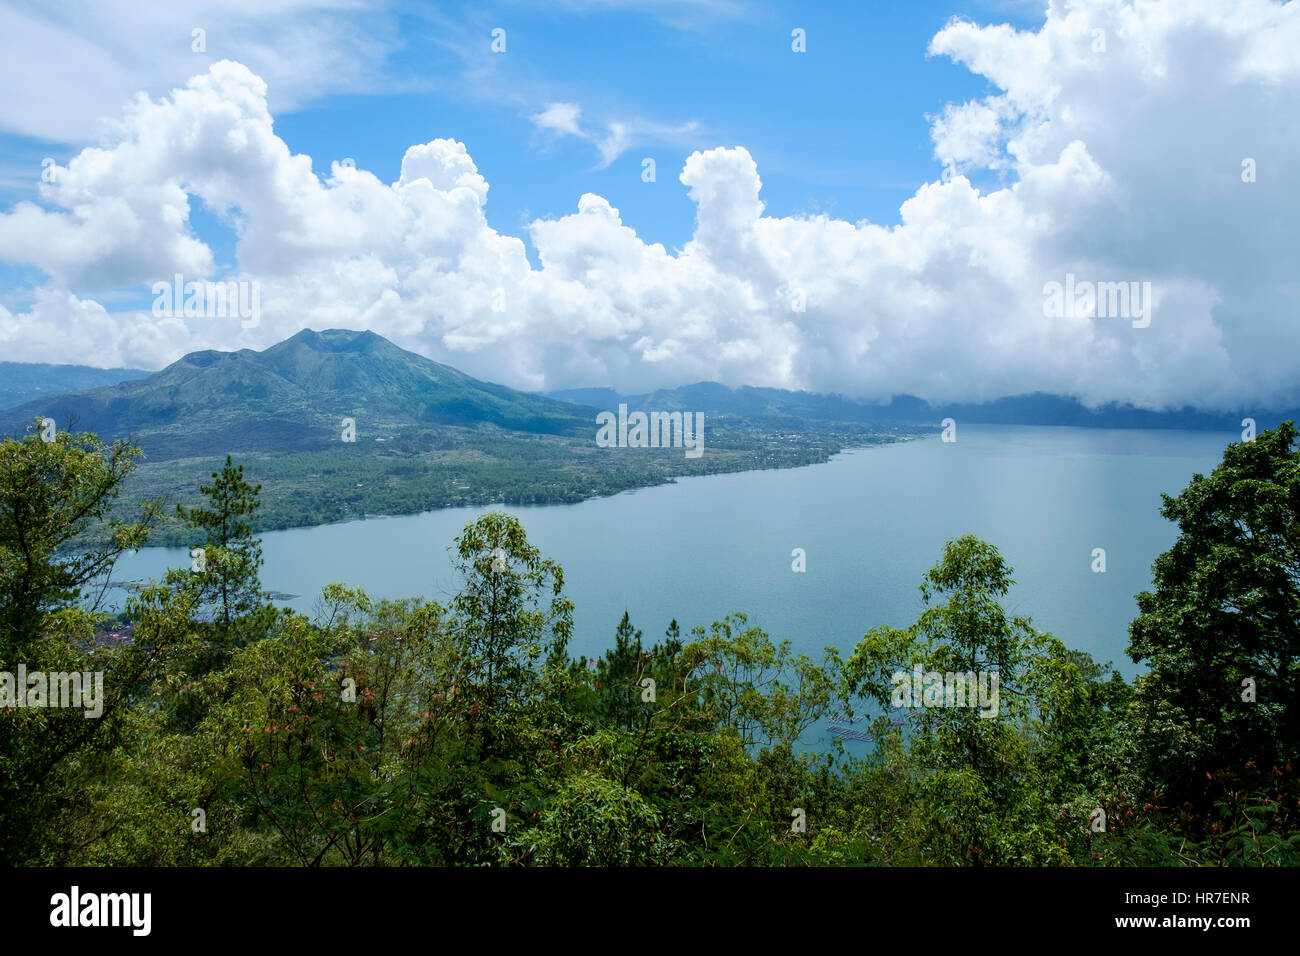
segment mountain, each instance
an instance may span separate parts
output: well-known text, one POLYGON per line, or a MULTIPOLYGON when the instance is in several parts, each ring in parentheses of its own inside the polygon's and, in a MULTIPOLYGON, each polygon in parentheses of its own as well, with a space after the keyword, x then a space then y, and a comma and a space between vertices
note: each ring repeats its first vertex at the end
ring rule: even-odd
MULTIPOLYGON (((198 351, 145 378, 36 399, 0 412, 0 438, 24 434, 38 417, 51 418, 60 431, 93 431, 105 439, 129 438, 145 455, 124 485, 119 505, 125 516, 146 500, 160 505, 152 543, 193 546, 193 531, 176 519, 173 504, 198 504, 199 488, 230 454, 245 468, 247 480, 261 488, 255 527, 260 531, 455 507, 571 503, 671 481, 680 476, 804 466, 825 461, 844 449, 908 438, 915 430, 893 427, 879 430, 854 423, 746 420, 733 414, 708 423, 706 453, 690 458, 680 433, 663 447, 605 446, 597 442, 596 408, 484 382, 400 348, 372 332, 305 330, 263 351, 198 351)), ((606 393, 585 396, 601 406, 606 393)))
POLYGON ((353 419, 363 442, 423 434, 420 448, 448 439, 445 429, 495 430, 516 435, 591 437, 596 412, 626 403, 630 409, 691 411, 776 427, 827 422, 880 426, 935 426, 945 417, 972 423, 1237 430, 1243 417, 1254 417, 1260 429, 1300 413, 1258 410, 1218 414, 1186 409, 1161 413, 1114 405, 1090 410, 1075 399, 1039 393, 986 403, 932 404, 912 396, 895 396, 888 404, 870 404, 841 396, 752 387, 732 388, 711 381, 639 395, 621 395, 612 388, 571 389, 546 395, 527 393, 480 380, 400 348, 372 331, 305 330, 263 351, 195 351, 157 373, 0 363, 0 393, 53 388, 60 383, 100 385, 57 394, 45 394, 0 411, 0 434, 20 435, 37 416, 52 418, 60 429, 92 430, 109 439, 132 436, 153 462, 224 453, 313 451, 338 444, 345 418, 353 419))
POLYGON ((623 395, 611 388, 579 388, 547 392, 549 397, 610 410, 625 402, 630 409, 700 411, 708 415, 732 415, 755 419, 794 418, 799 420, 880 424, 936 425, 945 417, 972 424, 1003 424, 1122 428, 1240 430, 1242 418, 1252 417, 1261 430, 1287 418, 1300 420, 1299 409, 1248 409, 1235 412, 1211 412, 1189 408, 1165 411, 1154 411, 1113 403, 1093 409, 1074 398, 1042 393, 1014 396, 983 403, 931 403, 911 395, 896 395, 886 404, 873 404, 840 396, 755 387, 730 388, 715 382, 705 382, 643 394, 623 395))
POLYGON ((78 365, 65 365, 38 363, 0 362, 0 410, 44 396, 55 395, 70 391, 88 389, 146 377, 153 373, 146 370, 124 368, 102 369, 78 365))
POLYGON ((263 351, 198 351, 145 378, 33 400, 0 412, 0 434, 21 434, 36 416, 52 418, 59 429, 91 430, 106 438, 133 437, 154 461, 207 454, 257 450, 300 451, 327 447, 339 441, 344 417, 354 419, 358 435, 376 438, 403 428, 435 426, 491 427, 540 435, 574 435, 592 431, 594 414, 589 409, 482 381, 398 347, 372 331, 305 330, 263 351))

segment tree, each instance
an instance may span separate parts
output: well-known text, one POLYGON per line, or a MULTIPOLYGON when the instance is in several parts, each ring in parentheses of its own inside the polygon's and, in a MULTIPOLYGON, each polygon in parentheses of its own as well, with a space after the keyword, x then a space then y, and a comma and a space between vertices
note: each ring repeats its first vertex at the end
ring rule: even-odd
POLYGON ((415 843, 447 843, 445 835, 429 833, 429 822, 445 801, 437 789, 446 755, 459 753, 453 714, 438 704, 442 695, 430 689, 430 675, 438 672, 444 652, 440 607, 417 601, 372 601, 365 593, 330 584, 323 595, 333 611, 327 624, 314 627, 304 618, 286 611, 268 637, 233 653, 227 674, 235 693, 211 713, 195 734, 220 756, 234 807, 256 810, 257 821, 277 836, 276 845, 286 860, 303 865, 381 865, 415 843))
POLYGON ((698 691, 701 704, 720 728, 730 728, 746 746, 792 746, 802 733, 826 712, 839 682, 841 664, 837 650, 827 646, 821 665, 802 654, 794 655, 789 639, 775 644, 763 629, 749 626, 746 615, 737 612, 711 624, 710 628, 697 627, 692 630, 693 641, 684 647, 679 656, 688 677, 687 686, 698 691))
POLYGON ((541 816, 539 825, 525 830, 518 842, 511 841, 503 850, 502 856, 507 859, 516 854, 526 856, 531 864, 546 866, 642 866, 664 861, 670 842, 659 834, 660 816, 638 793, 593 772, 585 772, 575 776, 567 782, 541 816))
POLYGON ((1148 662, 1151 671, 1138 680, 1135 742, 1143 783, 1177 798, 1197 800, 1221 771, 1252 771, 1258 779, 1300 755, 1300 456, 1295 449, 1296 429, 1290 421, 1258 434, 1254 441, 1229 444, 1221 462, 1208 477, 1197 473, 1178 497, 1163 495, 1162 515, 1178 524, 1179 538, 1153 565, 1154 589, 1137 595, 1140 616, 1131 623, 1129 654, 1136 663, 1148 662))
POLYGON ((946 543, 942 560, 925 575, 920 589, 925 607, 916 623, 905 629, 882 627, 866 633, 845 665, 844 697, 864 697, 883 715, 874 721, 877 763, 898 769, 884 796, 899 801, 893 828, 912 834, 924 858, 951 863, 1040 863, 1061 858, 1065 840, 1082 833, 1083 818, 1049 811, 1045 797, 1076 785, 1083 771, 1070 767, 1068 780, 1043 761, 1060 752, 1065 741, 1085 739, 1091 727, 1078 726, 1095 717, 1101 706, 1094 695, 1096 669, 1086 657, 1070 654, 1058 639, 1036 630, 1028 619, 1008 616, 1001 603, 1013 584, 1012 571, 995 547, 970 534, 946 543))
POLYGON ((9 700, 0 715, 0 864, 61 862, 70 844, 81 843, 79 823, 95 818, 87 797, 88 787, 104 772, 112 746, 121 735, 128 702, 158 674, 168 648, 164 639, 112 649, 97 645, 93 636, 104 616, 79 604, 83 588, 108 576, 120 552, 143 545, 156 510, 146 505, 139 521, 126 523, 113 517, 113 505, 140 452, 124 441, 106 445, 94 435, 63 432, 46 442, 36 435, 0 442, 0 670, 6 678, 6 693, 26 694, 12 679, 19 664, 30 674, 79 676, 83 706, 45 706, 11 709, 9 700))
MULTIPOLYGON (((926 574, 920 588, 925 608, 917 622, 906 630, 883 626, 867 633, 845 666, 848 696, 866 696, 882 710, 911 725, 916 753, 924 756, 928 766, 967 769, 977 774, 996 795, 1015 780, 1008 747, 1013 747, 1014 729, 1033 714, 1033 697, 1029 694, 1030 668, 1045 661, 1043 655, 1055 639, 1037 632, 1027 619, 1007 616, 1000 602, 1012 585, 1011 571, 995 547, 970 534, 946 543, 942 560, 926 574), (946 700, 950 685, 956 699, 956 676, 973 674, 988 698, 988 706, 954 706, 946 700), (913 682, 918 669, 925 678, 926 690, 899 682, 899 674, 913 682), (933 701, 929 692, 932 675, 940 679, 933 701), (911 693, 898 695, 900 686, 911 693)), ((968 705, 976 690, 968 682, 963 687, 968 705)))
POLYGON ((120 553, 142 546, 157 512, 146 503, 138 520, 128 523, 110 517, 125 478, 133 471, 141 452, 123 440, 107 445, 91 433, 74 434, 64 431, 47 443, 37 434, 0 442, 0 662, 10 662, 40 636, 46 614, 79 598, 82 588, 107 576, 120 553))
MULTIPOLYGON (((600 723, 609 723, 630 730, 636 725, 637 717, 644 709, 640 704, 641 687, 639 682, 645 676, 650 655, 642 648, 642 632, 631 624, 629 615, 626 610, 615 632, 615 646, 597 659, 594 673, 596 709, 600 723)), ((581 675, 587 671, 587 663, 584 659, 575 662, 575 670, 581 675)))
POLYGON ((243 478, 243 466, 234 466, 228 455, 222 472, 212 472, 213 484, 200 486, 201 493, 209 498, 209 506, 189 508, 177 505, 177 515, 193 528, 205 533, 206 539, 194 559, 201 593, 215 602, 218 624, 225 644, 239 646, 246 636, 238 627, 238 619, 266 607, 266 596, 260 586, 259 569, 262 563, 260 539, 255 538, 249 518, 260 506, 259 495, 262 485, 252 486, 243 478))
POLYGON ((555 562, 542 558, 539 550, 528 543, 523 526, 516 518, 501 512, 490 512, 468 526, 456 540, 456 565, 466 582, 452 602, 451 628, 460 648, 458 689, 465 699, 480 703, 490 712, 503 705, 521 702, 539 692, 538 671, 544 663, 564 669, 567 645, 572 632, 572 602, 563 596, 563 571, 555 562))

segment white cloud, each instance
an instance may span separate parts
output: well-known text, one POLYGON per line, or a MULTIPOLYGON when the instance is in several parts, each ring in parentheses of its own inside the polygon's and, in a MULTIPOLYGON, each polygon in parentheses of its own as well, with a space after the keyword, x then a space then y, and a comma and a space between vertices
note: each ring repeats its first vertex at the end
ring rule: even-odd
POLYGON ((531 120, 538 129, 552 134, 572 136, 593 143, 601 157, 597 168, 606 168, 631 147, 649 141, 678 141, 699 129, 699 124, 693 121, 675 126, 639 120, 616 120, 605 123, 603 132, 583 129, 579 124, 581 106, 570 102, 554 102, 542 111, 531 116, 531 120))
POLYGON ((69 363, 108 368, 148 366, 151 358, 162 355, 178 356, 194 348, 192 335, 181 319, 156 318, 149 313, 110 314, 98 302, 80 298, 69 292, 52 288, 36 290, 35 300, 28 311, 16 314, 0 305, 0 352, 10 361, 69 363))
POLYGON ((578 137, 584 136, 577 123, 582 109, 576 103, 552 103, 547 109, 533 116, 532 120, 539 128, 578 137))
POLYGON ((155 94, 225 58, 240 60, 269 82, 272 108, 281 112, 333 93, 375 90, 386 55, 399 44, 398 34, 381 2, 368 0, 236 0, 216 6, 197 0, 105 0, 91 4, 68 0, 21 1, 0 6, 0 88, 15 93, 0 99, 0 129, 54 142, 83 143, 97 140, 103 118, 119 115, 123 104, 141 90, 155 94), (203 30, 203 51, 195 51, 195 29, 203 30))
MULTIPOLYGON (((490 380, 531 388, 611 383, 630 390, 709 379, 880 397, 906 391, 936 400, 986 399, 1037 390, 1156 406, 1300 403, 1300 330, 1294 262, 1300 195, 1286 172, 1300 164, 1300 148, 1288 125, 1300 104, 1300 5, 1253 0, 1187 0, 1131 6, 1101 1, 1053 5, 1036 32, 953 22, 934 38, 930 51, 962 62, 997 87, 989 97, 945 108, 931 123, 936 155, 952 174, 918 187, 891 228, 830 218, 765 216, 759 169, 742 146, 695 152, 679 176, 698 211, 693 239, 677 254, 643 241, 604 197, 584 194, 571 215, 529 225, 540 267, 530 265, 521 239, 492 229, 485 214, 489 186, 462 145, 446 138, 410 148, 396 183, 335 164, 323 181, 273 133, 264 82, 238 63, 219 63, 164 100, 136 100, 113 141, 75 157, 34 204, 0 214, 0 257, 44 268, 52 279, 26 314, 0 313, 0 345, 15 358, 105 365, 162 363, 194 348, 265 347, 303 327, 372 328, 400 344, 490 380), (108 315, 84 290, 150 282, 210 267, 211 254, 193 235, 186 216, 195 197, 230 214, 237 227, 239 275, 262 283, 262 325, 242 330, 236 320, 155 320, 148 312, 108 315), (1150 281, 1155 302, 1149 328, 1125 320, 1045 316, 1044 285, 1069 274, 1082 281, 1150 281), (996 169, 1008 185, 982 192, 961 171, 996 169), (1258 182, 1242 183, 1241 161, 1257 161, 1258 182), (1105 31, 1105 52, 1093 51, 1098 29, 1105 31)), ((554 104, 536 118, 540 127, 567 133, 582 128, 577 104, 554 104)))
POLYGON ((931 118, 931 136, 935 143, 934 157, 943 164, 949 173, 967 171, 972 168, 1005 169, 1011 164, 1002 150, 1000 140, 1004 133, 1005 123, 1014 115, 1006 108, 1005 99, 991 98, 983 102, 971 102, 961 105, 948 104, 940 115, 931 118))

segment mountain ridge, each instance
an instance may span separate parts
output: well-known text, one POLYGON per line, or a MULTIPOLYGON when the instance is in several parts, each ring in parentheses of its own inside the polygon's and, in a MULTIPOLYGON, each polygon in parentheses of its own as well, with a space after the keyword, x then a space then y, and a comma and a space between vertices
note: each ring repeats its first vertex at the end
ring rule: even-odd
POLYGON ((488 427, 533 434, 572 435, 590 426, 586 408, 483 381, 405 350, 371 331, 305 329, 265 350, 197 350, 144 378, 34 399, 0 411, 0 433, 21 434, 36 416, 54 418, 57 427, 96 431, 105 439, 132 436, 148 441, 150 457, 158 460, 210 453, 217 447, 231 452, 269 446, 279 450, 307 450, 338 442, 343 418, 354 418, 358 430, 381 434, 399 428, 439 426, 488 427))
POLYGON ((966 423, 1122 428, 1237 430, 1248 416, 1262 429, 1286 418, 1300 419, 1300 410, 1263 409, 1216 412, 1190 408, 1156 411, 1114 403, 1091 409, 1074 397, 1039 392, 982 402, 933 403, 905 393, 878 404, 838 395, 752 386, 731 387, 709 381, 627 395, 609 386, 525 392, 480 379, 401 348, 372 330, 305 329, 263 350, 196 350, 156 372, 0 362, 0 402, 8 391, 26 399, 0 409, 0 433, 21 434, 37 415, 116 438, 131 434, 150 439, 152 458, 170 458, 226 447, 229 451, 254 450, 270 430, 277 448, 302 451, 336 441, 343 417, 356 418, 359 428, 381 432, 403 426, 495 427, 527 434, 577 435, 593 427, 595 411, 618 408, 700 411, 714 417, 889 425, 935 425, 948 416, 966 423), (51 392, 55 383, 89 384, 85 387, 51 392))
POLYGON ((122 367, 103 369, 83 365, 0 361, 0 411, 38 398, 113 384, 149 376, 154 373, 148 370, 122 367))
POLYGON ((1258 428, 1272 427, 1285 418, 1300 420, 1300 409, 1244 409, 1232 412, 1215 412, 1186 407, 1174 410, 1154 411, 1116 402, 1091 409, 1074 397, 1038 392, 981 402, 932 403, 913 395, 897 394, 885 403, 872 403, 839 395, 749 386, 733 388, 714 382, 704 382, 639 394, 622 394, 607 386, 554 390, 543 393, 550 397, 611 409, 624 402, 631 409, 687 410, 755 418, 785 416, 809 420, 882 424, 938 424, 944 417, 975 424, 1035 425, 1107 428, 1143 428, 1205 430, 1241 429, 1242 418, 1254 418, 1258 428))

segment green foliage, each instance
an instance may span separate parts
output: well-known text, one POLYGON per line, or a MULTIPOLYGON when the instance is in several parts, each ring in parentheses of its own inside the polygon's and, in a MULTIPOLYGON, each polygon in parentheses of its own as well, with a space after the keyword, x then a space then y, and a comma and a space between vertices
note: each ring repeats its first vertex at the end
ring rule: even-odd
POLYGON ((119 553, 142 543, 153 514, 148 510, 137 522, 101 524, 103 536, 97 545, 77 554, 64 550, 72 539, 105 516, 139 452, 122 442, 107 447, 92 435, 63 432, 47 443, 36 435, 0 443, 0 666, 6 699, 0 713, 0 864, 61 861, 73 852, 93 813, 88 788, 112 765, 115 747, 130 730, 133 702, 159 671, 168 651, 166 637, 113 649, 96 644, 94 635, 103 615, 82 607, 75 599, 105 581, 119 553), (31 673, 80 675, 86 706, 13 707, 28 688, 16 684, 20 667, 31 673))
POLYGON ((792 655, 789 640, 776 644, 758 627, 746 627, 747 617, 738 612, 704 630, 701 626, 691 631, 695 640, 683 647, 682 658, 688 668, 687 677, 716 726, 733 732, 748 746, 790 746, 827 711, 839 678, 839 656, 835 648, 826 648, 824 662, 818 665, 805 655, 792 655))
POLYGON ((453 601, 451 624, 459 652, 454 682, 468 700, 490 712, 522 703, 542 691, 540 666, 563 667, 572 630, 573 603, 563 596, 563 572, 557 564, 541 557, 540 551, 528 543, 520 521, 499 511, 483 515, 456 540, 455 565, 466 584, 453 601))
POLYGON ((594 773, 580 773, 566 782, 543 813, 537 826, 526 829, 510 849, 507 859, 547 866, 614 866, 647 865, 665 862, 668 856, 668 842, 659 834, 660 816, 639 793, 594 773))
POLYGON ((123 483, 135 466, 141 450, 121 441, 108 446, 91 433, 58 432, 51 442, 41 440, 39 420, 33 433, 18 441, 0 441, 0 662, 11 664, 40 637, 44 615, 75 600, 83 588, 106 576, 120 553, 141 546, 156 512, 147 506, 136 522, 111 521, 103 526, 97 545, 74 553, 65 552, 70 543, 94 524, 106 521, 123 483))
POLYGON ((1199 805, 1209 798, 1205 776, 1252 763, 1258 779, 1300 755, 1300 521, 1300 459, 1293 422, 1284 422, 1275 429, 1259 433, 1253 441, 1229 444, 1222 463, 1208 476, 1197 475, 1178 497, 1164 496, 1163 516, 1179 524, 1179 540, 1153 564, 1154 590, 1137 595, 1140 614, 1131 625, 1129 655, 1151 668, 1138 682, 1134 714, 1134 750, 1138 767, 1136 786, 1164 791, 1175 800, 1189 799, 1199 805))
MULTIPOLYGON (((208 500, 208 506, 188 508, 177 505, 177 515, 204 538, 196 559, 201 568, 189 580, 198 582, 199 602, 213 602, 223 643, 239 647, 248 637, 240 633, 239 622, 262 608, 267 602, 260 585, 259 570, 262 563, 260 540, 254 536, 251 518, 260 506, 258 498, 262 486, 252 486, 243 478, 243 465, 235 466, 228 455, 223 470, 212 473, 213 484, 200 486, 200 491, 208 500)), ((187 577, 182 570, 179 579, 187 577)))

